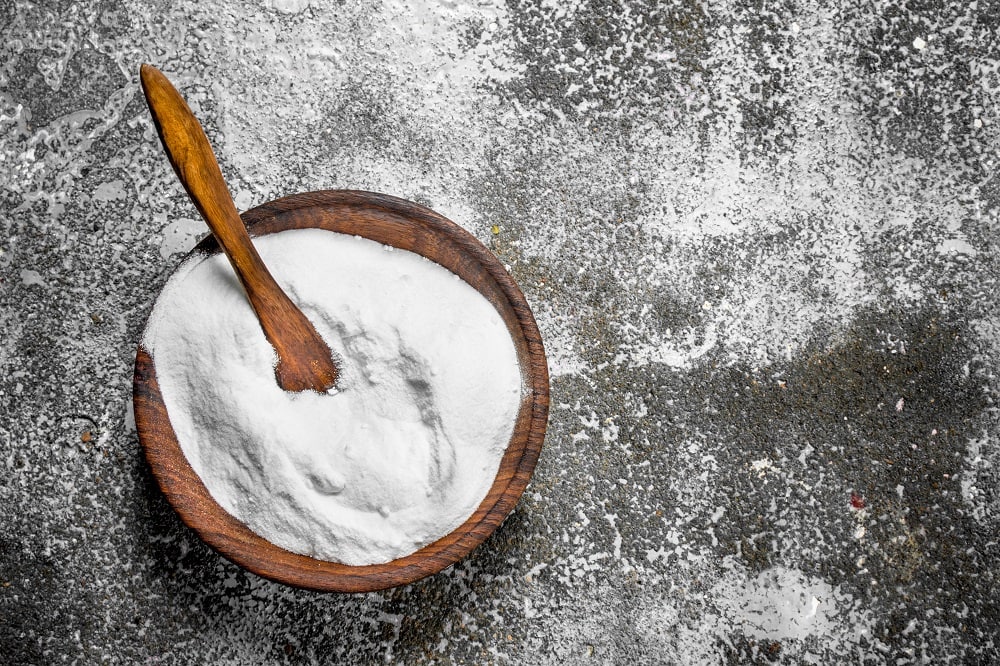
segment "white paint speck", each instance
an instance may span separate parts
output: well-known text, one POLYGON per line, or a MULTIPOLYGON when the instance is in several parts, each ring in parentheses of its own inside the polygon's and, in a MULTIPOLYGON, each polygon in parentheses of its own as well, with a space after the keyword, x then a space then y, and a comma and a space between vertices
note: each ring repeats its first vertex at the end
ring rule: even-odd
POLYGON ((925 40, 920 37, 916 37, 913 42, 913 47, 918 50, 923 50, 927 45, 925 40))
POLYGON ((22 269, 20 272, 20 278, 23 284, 27 286, 36 285, 45 287, 45 282, 41 274, 37 271, 29 269, 22 269))
POLYGON ((124 414, 123 416, 126 432, 135 433, 137 430, 134 413, 133 400, 131 396, 126 399, 124 414))
POLYGON ((946 255, 962 255, 975 256, 977 252, 976 248, 963 238, 951 238, 943 240, 937 247, 936 250, 939 254, 946 255))
POLYGON ((234 195, 234 202, 239 210, 246 210, 250 208, 253 202, 253 193, 247 189, 242 189, 234 195))
POLYGON ((208 229, 204 221, 188 218, 178 218, 166 226, 163 230, 163 239, 160 245, 160 256, 165 259, 175 254, 189 252, 195 245, 199 237, 208 233, 208 229))
POLYGON ((100 202, 107 202, 122 199, 126 197, 125 185, 123 181, 119 179, 100 184, 95 189, 92 196, 93 200, 100 202))
POLYGON ((904 399, 900 398, 897 402, 895 406, 896 411, 899 412, 903 411, 904 405, 904 399))
POLYGON ((799 462, 804 466, 806 464, 806 460, 809 455, 815 451, 814 447, 813 447, 807 442, 805 445, 798 458, 799 462))
POLYGON ((272 0, 264 3, 264 7, 272 8, 277 11, 284 14, 296 14, 300 13, 309 7, 311 3, 310 0, 272 0))

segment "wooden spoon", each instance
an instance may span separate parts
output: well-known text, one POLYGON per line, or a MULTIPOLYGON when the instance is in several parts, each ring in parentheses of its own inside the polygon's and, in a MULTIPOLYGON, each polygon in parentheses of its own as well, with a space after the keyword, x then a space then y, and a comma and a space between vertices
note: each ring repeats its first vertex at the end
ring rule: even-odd
POLYGON ((155 125, 168 157, 178 177, 227 256, 240 280, 265 334, 278 356, 275 372, 278 383, 284 390, 327 392, 335 385, 338 373, 330 350, 311 323, 274 280, 252 243, 246 228, 237 211, 205 133, 183 98, 162 73, 151 65, 143 64, 140 70, 141 83, 155 125))

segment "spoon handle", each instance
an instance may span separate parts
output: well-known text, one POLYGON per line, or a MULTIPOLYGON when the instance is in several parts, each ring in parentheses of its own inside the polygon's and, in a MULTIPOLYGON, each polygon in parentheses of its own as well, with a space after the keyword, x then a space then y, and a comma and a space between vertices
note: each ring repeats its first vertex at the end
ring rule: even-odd
POLYGON ((144 64, 141 67, 141 83, 157 130, 170 162, 193 202, 232 262, 237 273, 246 284, 248 274, 270 275, 252 244, 225 183, 213 151, 203 129, 184 100, 164 75, 154 67, 144 64))
POLYGON ((180 94, 160 71, 148 64, 142 64, 140 71, 141 84, 162 144, 179 179, 229 259, 244 288, 265 334, 279 356, 276 373, 279 384, 286 390, 297 391, 310 389, 325 392, 335 384, 337 373, 329 348, 316 332, 311 323, 278 285, 254 247, 244 224, 238 213, 204 130, 180 94))

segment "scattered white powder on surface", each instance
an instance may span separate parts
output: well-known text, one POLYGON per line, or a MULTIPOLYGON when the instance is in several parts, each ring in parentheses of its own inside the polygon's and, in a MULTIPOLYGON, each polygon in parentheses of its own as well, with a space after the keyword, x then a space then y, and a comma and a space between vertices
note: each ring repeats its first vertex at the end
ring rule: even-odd
POLYGON ((522 391, 522 379, 512 339, 496 309, 472 287, 441 266, 415 254, 386 247, 372 241, 316 229, 285 231, 255 239, 256 247, 278 281, 311 320, 339 359, 340 376, 335 394, 289 393, 279 389, 273 374, 274 355, 225 256, 193 256, 178 269, 159 296, 142 342, 151 354, 172 427, 189 462, 220 506, 269 541, 294 552, 355 565, 385 562, 410 553, 452 531, 469 517, 488 492, 511 434, 522 391))

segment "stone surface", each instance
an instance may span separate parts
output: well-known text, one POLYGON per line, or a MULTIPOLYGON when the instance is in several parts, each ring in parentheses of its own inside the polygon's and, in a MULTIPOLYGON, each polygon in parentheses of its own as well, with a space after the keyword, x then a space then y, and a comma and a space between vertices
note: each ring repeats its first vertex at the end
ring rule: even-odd
POLYGON ((0 1, 0 661, 6 664, 647 663, 991 663, 999 659, 1000 475, 997 152, 1000 117, 1000 6, 995 2, 723 2, 604 0, 558 2, 269 0, 258 2, 0 1), (203 230, 162 154, 136 82, 141 62, 152 62, 171 76, 204 123, 241 209, 293 192, 338 187, 383 191, 430 205, 476 234, 508 264, 536 312, 551 358, 553 402, 549 436, 534 481, 506 524, 465 563, 407 588, 360 596, 321 595, 286 588, 249 575, 213 553, 179 522, 152 481, 138 446, 129 400, 132 360, 145 317, 160 286, 203 230))

